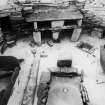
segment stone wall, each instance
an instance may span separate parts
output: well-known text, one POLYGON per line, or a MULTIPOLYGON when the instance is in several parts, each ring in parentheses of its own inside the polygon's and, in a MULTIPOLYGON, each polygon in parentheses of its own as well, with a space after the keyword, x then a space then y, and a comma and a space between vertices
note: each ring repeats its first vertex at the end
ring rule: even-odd
MULTIPOLYGON (((81 8, 80 9, 84 16, 86 21, 90 21, 88 22, 92 23, 96 25, 105 26, 105 1, 103 0, 84 0, 80 3, 83 3, 84 6, 81 8)), ((77 0, 80 1, 82 0, 77 0)))

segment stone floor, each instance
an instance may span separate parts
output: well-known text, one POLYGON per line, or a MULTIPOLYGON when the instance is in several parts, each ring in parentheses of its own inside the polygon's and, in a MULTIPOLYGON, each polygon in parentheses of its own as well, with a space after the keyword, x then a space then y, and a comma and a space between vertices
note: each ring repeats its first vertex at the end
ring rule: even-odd
POLYGON ((45 71, 51 69, 49 68, 53 68, 57 67, 56 62, 57 64, 57 59, 65 58, 69 58, 72 59, 72 67, 73 67, 77 68, 79 72, 84 71, 84 85, 86 88, 88 92, 89 98, 92 105, 104 105, 105 103, 105 94, 104 96, 105 88, 105 74, 104 74, 100 64, 100 45, 101 45, 105 44, 105 40, 98 39, 97 37, 91 37, 86 34, 83 34, 80 39, 79 41, 84 41, 89 43, 95 47, 96 49, 92 54, 92 55, 85 52, 77 48, 76 46, 78 42, 73 43, 66 39, 57 44, 53 43, 53 45, 54 46, 50 47, 46 44, 44 44, 40 47, 39 47, 36 46, 32 47, 29 45, 30 41, 30 39, 25 39, 18 42, 16 46, 12 48, 8 48, 4 54, 5 55, 11 55, 15 56, 19 58, 24 58, 25 60, 25 61, 21 66, 21 70, 18 78, 15 84, 15 89, 8 103, 8 105, 20 105, 20 104, 22 100, 18 100, 23 97, 23 93, 19 91, 21 91, 24 90, 27 84, 27 77, 29 74, 32 62, 34 57, 33 58, 32 50, 35 49, 38 51, 43 52, 47 56, 41 57, 41 58, 39 70, 41 71, 45 71), (22 83, 25 82, 24 84, 22 83), (19 85, 18 83, 19 81, 19 85), (94 55, 96 56, 93 56, 94 55), (101 83, 102 82, 104 83, 101 83))

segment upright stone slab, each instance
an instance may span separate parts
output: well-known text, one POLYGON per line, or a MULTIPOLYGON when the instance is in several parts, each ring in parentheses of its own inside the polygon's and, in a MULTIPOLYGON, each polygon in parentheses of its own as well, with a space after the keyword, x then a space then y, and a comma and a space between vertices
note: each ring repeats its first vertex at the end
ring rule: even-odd
POLYGON ((81 19, 77 21, 79 27, 80 26, 82 25, 82 19, 81 19))
POLYGON ((34 22, 34 29, 37 29, 37 22, 34 22))
MULTIPOLYGON (((33 38, 35 43, 39 45, 41 45, 41 32, 33 32, 33 38)), ((37 22, 34 22, 34 29, 37 29, 37 22)))
POLYGON ((81 29, 81 28, 77 29, 74 29, 71 39, 71 41, 74 41, 72 42, 78 41, 79 37, 80 37, 81 29))
POLYGON ((100 46, 100 63, 102 67, 104 74, 105 72, 105 44, 104 46, 100 46))
POLYGON ((33 38, 36 44, 41 45, 41 32, 33 32, 33 38))
POLYGON ((53 39, 54 41, 58 40, 59 36, 59 32, 53 32, 53 39))

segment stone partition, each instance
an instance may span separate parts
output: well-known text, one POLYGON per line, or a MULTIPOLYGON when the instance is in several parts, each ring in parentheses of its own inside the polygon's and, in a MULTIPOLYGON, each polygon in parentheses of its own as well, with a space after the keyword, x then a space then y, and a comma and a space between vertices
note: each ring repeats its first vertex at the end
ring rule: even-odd
POLYGON ((103 46, 101 46, 100 49, 100 62, 103 69, 104 74, 105 72, 105 47, 103 46))

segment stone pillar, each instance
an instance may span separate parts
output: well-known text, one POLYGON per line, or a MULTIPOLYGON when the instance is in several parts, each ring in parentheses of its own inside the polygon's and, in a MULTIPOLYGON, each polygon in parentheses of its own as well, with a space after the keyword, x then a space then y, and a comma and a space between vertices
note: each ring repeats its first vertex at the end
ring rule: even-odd
POLYGON ((81 19, 77 21, 78 26, 81 26, 82 24, 82 19, 81 19))
POLYGON ((53 32, 53 40, 56 40, 54 41, 58 40, 59 36, 59 32, 53 32))
MULTIPOLYGON (((63 27, 64 23, 64 21, 52 21, 51 24, 52 28, 61 27, 63 27)), ((59 36, 59 31, 54 31, 53 34, 53 40, 56 40, 54 41, 58 40, 59 36)))
POLYGON ((34 22, 34 29, 37 29, 37 22, 34 22))
POLYGON ((33 38, 36 44, 41 45, 41 32, 33 32, 33 38))
POLYGON ((64 21, 52 21, 51 24, 52 28, 57 27, 63 27, 64 25, 64 21))
MULTIPOLYGON (((33 38, 35 43, 39 45, 41 45, 41 32, 33 32, 33 38)), ((37 22, 34 22, 34 29, 37 29, 37 22)))
POLYGON ((83 29, 79 28, 78 29, 74 29, 71 39, 71 41, 75 42, 78 41, 79 37, 80 37, 81 31, 83 29))
MULTIPOLYGON (((76 28, 78 29, 74 29, 71 39, 71 41, 74 41, 75 42, 76 40, 77 42, 80 36, 81 30, 83 29, 79 28, 76 28)), ((82 24, 82 19, 80 19, 77 21, 77 25, 80 27, 82 24)))

